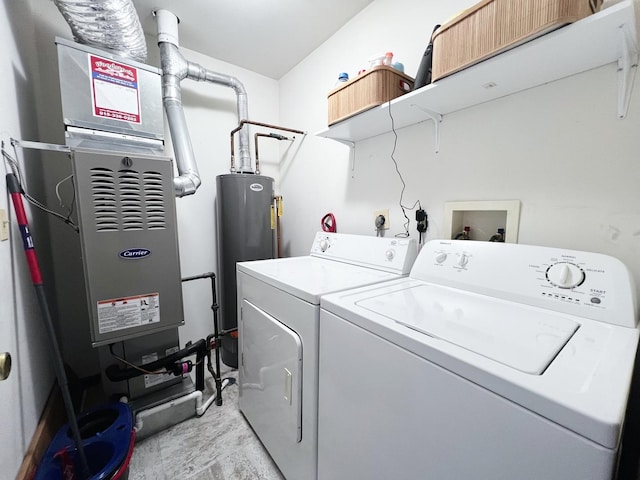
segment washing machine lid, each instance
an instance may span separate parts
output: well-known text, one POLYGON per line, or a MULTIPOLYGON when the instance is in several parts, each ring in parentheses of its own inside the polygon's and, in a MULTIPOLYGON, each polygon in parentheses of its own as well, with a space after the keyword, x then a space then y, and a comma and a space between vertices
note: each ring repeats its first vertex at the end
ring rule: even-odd
POLYGON ((399 278, 400 275, 383 271, 310 256, 294 257, 237 263, 238 272, 245 273, 314 305, 319 305, 321 296, 326 294, 399 278))
POLYGON ((625 327, 511 301, 408 278, 400 278, 392 281, 323 296, 321 300, 321 315, 331 314, 449 371, 454 374, 494 393, 607 448, 614 449, 618 447, 628 399, 639 334, 638 329, 625 327), (536 349, 540 349, 541 355, 522 350, 526 362, 519 363, 505 344, 513 338, 525 345, 534 341, 531 334, 539 329, 540 335, 535 335, 536 349), (488 329, 493 336, 477 340, 484 332, 474 332, 473 321, 480 319, 480 312, 472 309, 485 300, 491 315, 483 320, 486 324, 476 327, 488 329), (547 362, 563 338, 568 335, 568 339, 540 375, 523 371, 547 362), (508 322, 505 318, 519 319, 523 314, 528 328, 521 331, 511 326, 504 335, 500 331, 508 322), (423 308, 439 321, 438 330, 423 320, 423 308), (543 324, 534 327, 536 311, 543 324), (572 335, 573 322, 578 325, 572 335), (437 291, 437 299, 430 294, 437 291), (415 326, 432 333, 424 333, 415 326), (446 304, 440 298, 448 298, 446 304))
POLYGON ((400 324, 427 335, 450 343, 526 373, 541 375, 580 326, 571 318, 551 312, 547 312, 524 305, 435 285, 421 284, 385 295, 358 300, 357 304, 367 310, 381 314, 400 324))

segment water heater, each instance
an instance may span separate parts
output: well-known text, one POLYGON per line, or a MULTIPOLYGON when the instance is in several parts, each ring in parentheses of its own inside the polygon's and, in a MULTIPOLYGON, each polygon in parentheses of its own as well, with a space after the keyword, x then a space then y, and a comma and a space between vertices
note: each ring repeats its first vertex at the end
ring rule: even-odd
MULTIPOLYGON (((217 193, 217 231, 219 288, 221 300, 220 312, 222 330, 237 328, 237 309, 236 262, 274 258, 274 228, 272 214, 272 206, 274 195, 274 180, 269 177, 254 174, 237 173, 220 175, 216 179, 217 193)), ((238 363, 238 355, 237 338, 228 335, 223 337, 221 350, 223 362, 227 365, 237 369, 238 363)))

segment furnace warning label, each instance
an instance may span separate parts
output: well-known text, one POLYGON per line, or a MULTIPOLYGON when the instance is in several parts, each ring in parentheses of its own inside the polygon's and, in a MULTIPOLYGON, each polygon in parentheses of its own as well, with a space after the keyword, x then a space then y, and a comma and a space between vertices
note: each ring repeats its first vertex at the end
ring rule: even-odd
POLYGON ((101 334, 160 322, 160 316, 159 293, 150 294, 98 301, 97 308, 99 329, 99 333, 101 334))
POLYGON ((91 78, 91 93, 94 116, 140 124, 141 119, 139 95, 138 72, 137 68, 93 55, 89 55, 91 78))

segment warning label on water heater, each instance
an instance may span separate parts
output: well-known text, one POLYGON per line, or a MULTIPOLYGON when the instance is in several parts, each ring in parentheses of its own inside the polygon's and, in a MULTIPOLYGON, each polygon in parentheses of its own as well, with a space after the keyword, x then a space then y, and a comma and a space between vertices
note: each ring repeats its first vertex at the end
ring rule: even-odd
POLYGON ((97 301, 97 306, 99 333, 101 334, 160 322, 160 316, 159 293, 152 293, 150 294, 97 301))
POLYGON ((93 55, 89 55, 91 78, 91 93, 94 116, 140 124, 141 119, 139 95, 138 72, 137 68, 93 55))

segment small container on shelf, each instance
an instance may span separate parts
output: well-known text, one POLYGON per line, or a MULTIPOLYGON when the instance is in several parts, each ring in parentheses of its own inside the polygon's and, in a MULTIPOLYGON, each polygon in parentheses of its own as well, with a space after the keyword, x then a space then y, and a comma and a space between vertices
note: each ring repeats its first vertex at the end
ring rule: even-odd
POLYGON ((348 73, 344 72, 340 72, 338 76, 337 80, 334 86, 334 88, 336 88, 343 85, 344 84, 349 81, 349 77, 348 73))
POLYGON ((335 88, 328 93, 328 124, 331 125, 373 107, 377 106, 411 91, 414 79, 392 67, 384 65, 378 65, 355 77, 350 81, 335 88))
POLYGON ((386 54, 378 54, 373 56, 368 59, 369 64, 368 69, 369 70, 377 66, 384 65, 385 57, 386 59, 386 54))

